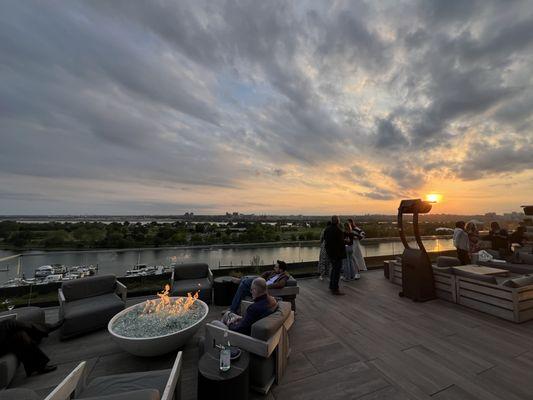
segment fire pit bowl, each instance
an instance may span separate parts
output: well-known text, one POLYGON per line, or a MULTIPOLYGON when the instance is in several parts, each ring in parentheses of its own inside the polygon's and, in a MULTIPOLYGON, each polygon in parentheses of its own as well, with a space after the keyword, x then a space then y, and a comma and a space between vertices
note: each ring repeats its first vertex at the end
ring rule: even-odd
POLYGON ((187 304, 191 297, 167 297, 166 299, 150 300, 129 307, 114 316, 108 324, 108 330, 117 344, 125 351, 134 355, 150 357, 168 353, 182 347, 195 333, 200 327, 201 323, 207 316, 209 308, 205 302, 196 299, 185 311, 181 310, 177 313, 169 312, 166 306, 170 304, 187 304))

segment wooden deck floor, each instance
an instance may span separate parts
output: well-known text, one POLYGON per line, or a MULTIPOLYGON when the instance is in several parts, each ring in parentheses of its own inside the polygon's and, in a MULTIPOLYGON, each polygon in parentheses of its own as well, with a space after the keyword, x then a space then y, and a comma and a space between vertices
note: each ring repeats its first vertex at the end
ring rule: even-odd
MULTIPOLYGON (((382 270, 364 272, 361 280, 343 285, 347 296, 333 297, 327 292, 327 283, 313 279, 299 280, 301 292, 297 300, 297 314, 290 338, 292 351, 287 372, 282 382, 264 397, 253 394, 251 399, 359 399, 368 400, 387 399, 391 400, 418 399, 512 400, 533 399, 533 322, 518 325, 439 300, 423 303, 415 303, 397 296, 398 288, 383 278, 382 270)), ((174 356, 149 359, 134 357, 123 352, 114 344, 105 330, 70 341, 60 342, 54 334, 43 343, 43 348, 60 367, 55 373, 26 379, 20 367, 12 387, 24 386, 35 389, 44 396, 81 360, 89 360, 90 377, 124 372, 168 368, 174 356)), ((195 399, 198 352, 196 343, 193 339, 184 350, 184 364, 182 390, 183 399, 195 399)), ((49 321, 56 319, 57 310, 49 309, 46 314, 49 321)), ((211 319, 219 315, 220 307, 213 307, 210 312, 211 319)))

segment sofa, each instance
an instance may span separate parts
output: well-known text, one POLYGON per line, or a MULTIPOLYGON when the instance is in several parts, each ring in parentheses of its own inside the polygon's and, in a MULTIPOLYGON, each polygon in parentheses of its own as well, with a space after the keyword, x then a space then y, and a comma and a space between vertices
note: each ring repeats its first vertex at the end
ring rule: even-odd
MULTIPOLYGON (((44 400, 68 400, 75 399, 98 400, 179 400, 181 397, 180 376, 182 360, 182 352, 178 352, 172 368, 167 370, 148 371, 97 377, 87 384, 86 380, 87 374, 87 362, 82 362, 61 382, 60 382, 44 400)), ((0 396, 1 400, 37 400, 42 398, 33 391, 28 389, 17 389, 5 390, 0 396)))
MULTIPOLYGON (((15 318, 20 321, 32 323, 45 323, 45 313, 40 307, 23 307, 22 308, 18 308, 11 311, 7 311, 0 313, 0 321, 5 318, 15 318)), ((11 352, 0 357, 0 390, 8 386, 12 380, 15 374, 19 364, 18 358, 11 352)))
MULTIPOLYGON (((230 344, 250 352, 250 388, 263 394, 267 394, 274 382, 279 382, 285 371, 290 352, 289 341, 289 331, 294 322, 294 313, 289 302, 280 302, 277 310, 272 314, 256 322, 252 326, 250 336, 231 331, 211 323, 206 324, 206 332, 205 345, 225 343, 229 340, 230 344), (227 331, 229 337, 223 337, 227 331)), ((242 315, 251 302, 243 301, 240 306, 242 315)))
MULTIPOLYGON (((533 274, 516 273, 506 265, 499 264, 486 266, 509 270, 508 276, 479 275, 453 268, 460 265, 460 261, 454 257, 438 257, 436 264, 432 265, 437 297, 458 304, 508 320, 518 323, 533 320, 533 274)), ((392 282, 401 284, 401 274, 395 277, 392 282)))
POLYGON ((171 292, 173 296, 187 296, 187 293, 193 293, 199 290, 199 298, 208 304, 212 304, 213 284, 213 275, 207 264, 203 263, 187 263, 173 265, 171 279, 171 292))
POLYGON ((119 312, 124 309, 127 298, 127 290, 125 286, 117 280, 114 275, 103 275, 85 278, 63 282, 61 287, 58 291, 59 303, 59 319, 64 321, 60 331, 60 338, 63 340, 106 327, 110 319, 119 312))

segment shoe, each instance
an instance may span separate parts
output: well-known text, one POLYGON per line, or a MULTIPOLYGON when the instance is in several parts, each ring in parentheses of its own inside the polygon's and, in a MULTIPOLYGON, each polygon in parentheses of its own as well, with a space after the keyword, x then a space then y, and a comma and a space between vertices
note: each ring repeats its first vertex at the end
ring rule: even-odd
POLYGON ((331 292, 333 295, 337 295, 340 296, 345 295, 345 293, 340 291, 341 290, 331 290, 331 292))
POLYGON ((356 274, 354 278, 354 280, 356 280, 360 279, 360 274, 356 274))
POLYGON ((346 281, 347 279, 343 276, 341 276, 340 279, 342 281, 346 281))
POLYGON ((53 324, 46 324, 46 326, 48 333, 52 332, 60 328, 64 323, 64 319, 62 319, 57 322, 53 324))
POLYGON ((321 281, 325 280, 324 279, 324 278, 321 274, 319 277, 320 282, 321 281))

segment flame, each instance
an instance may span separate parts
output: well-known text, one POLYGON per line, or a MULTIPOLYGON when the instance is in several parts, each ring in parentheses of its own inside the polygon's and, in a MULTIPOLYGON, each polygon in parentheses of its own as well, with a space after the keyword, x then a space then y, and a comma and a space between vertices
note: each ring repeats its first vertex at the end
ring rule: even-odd
POLYGON ((199 290, 193 295, 189 292, 186 299, 180 296, 177 300, 173 301, 169 295, 170 289, 170 285, 166 284, 162 292, 156 293, 160 300, 147 300, 142 313, 145 314, 162 313, 175 316, 179 316, 185 314, 197 300, 199 295, 199 290))

